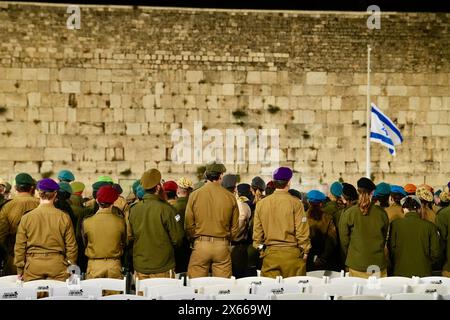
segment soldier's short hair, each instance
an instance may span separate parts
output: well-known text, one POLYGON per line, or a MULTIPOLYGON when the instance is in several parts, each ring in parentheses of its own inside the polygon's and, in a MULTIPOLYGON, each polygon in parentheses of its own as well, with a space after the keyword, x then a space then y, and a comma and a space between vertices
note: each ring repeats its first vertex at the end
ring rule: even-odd
POLYGON ((204 175, 206 175, 207 180, 211 181, 215 181, 219 180, 220 176, 223 173, 217 172, 208 172, 204 175))
POLYGON ((39 191, 39 197, 43 200, 50 200, 55 196, 57 192, 56 191, 50 192, 43 191, 39 191))
POLYGON ((273 180, 274 185, 276 189, 284 189, 287 185, 289 181, 283 180, 273 180))

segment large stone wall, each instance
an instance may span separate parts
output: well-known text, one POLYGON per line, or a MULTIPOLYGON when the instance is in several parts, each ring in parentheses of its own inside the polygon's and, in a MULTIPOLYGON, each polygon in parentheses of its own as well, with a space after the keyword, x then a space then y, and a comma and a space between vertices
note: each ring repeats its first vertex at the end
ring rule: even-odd
MULTIPOLYGON (((147 168, 158 167, 167 179, 186 174, 195 178, 198 164, 174 164, 171 160, 173 130, 183 127, 192 132, 194 121, 202 121, 203 129, 250 128, 277 128, 280 133, 280 161, 296 169, 295 182, 306 188, 341 178, 354 183, 365 171, 365 133, 367 44, 372 45, 372 100, 397 123, 406 139, 393 158, 384 146, 372 143, 372 166, 376 181, 427 183, 438 187, 450 179, 450 14, 381 13, 381 30, 367 29, 365 13, 238 11, 81 6, 81 30, 68 30, 65 23, 69 15, 64 6, 2 3, 0 10, 0 175, 11 180, 18 171, 27 171, 39 179, 43 173, 56 172, 62 168, 72 168, 78 179, 93 183, 98 175, 109 174, 116 179, 136 178, 147 168)), ((244 181, 261 171, 260 164, 247 164, 229 168, 238 171, 244 181)))

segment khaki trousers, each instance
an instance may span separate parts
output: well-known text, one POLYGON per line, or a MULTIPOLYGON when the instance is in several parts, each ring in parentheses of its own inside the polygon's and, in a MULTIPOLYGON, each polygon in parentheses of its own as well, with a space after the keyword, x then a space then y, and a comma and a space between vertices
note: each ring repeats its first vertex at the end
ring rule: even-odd
POLYGON ((58 254, 51 254, 47 255, 43 254, 33 254, 27 255, 23 273, 23 277, 24 281, 30 281, 44 279, 49 279, 54 280, 65 281, 69 276, 67 269, 68 265, 63 256, 58 254))
MULTIPOLYGON (((363 272, 359 271, 349 268, 349 276, 352 277, 356 277, 368 279, 372 274, 367 272, 363 272)), ((387 269, 383 269, 385 270, 381 270, 380 274, 380 278, 387 277, 387 269)))
MULTIPOLYGON (((210 240, 197 239, 194 244, 188 266, 188 275, 190 278, 207 277, 211 268, 212 276, 228 278, 232 277, 231 247, 228 241, 220 238, 210 238, 210 240)), ((201 237, 207 239, 209 237, 201 237)))
POLYGON ((302 258, 301 252, 299 248, 291 247, 268 247, 262 255, 263 260, 261 272, 261 276, 276 278, 277 276, 281 276, 284 278, 296 276, 306 276, 306 262, 302 258))
POLYGON ((101 278, 105 278, 124 279, 121 271, 121 263, 120 259, 89 259, 88 262, 86 275, 86 279, 101 278))
POLYGON ((448 271, 442 270, 442 276, 445 277, 449 277, 450 279, 450 271, 448 271))

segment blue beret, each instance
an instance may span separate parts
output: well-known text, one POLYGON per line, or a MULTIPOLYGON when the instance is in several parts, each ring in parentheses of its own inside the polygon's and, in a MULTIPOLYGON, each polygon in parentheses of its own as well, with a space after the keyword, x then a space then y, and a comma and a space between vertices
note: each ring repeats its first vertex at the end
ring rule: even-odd
POLYGON ((275 180, 279 180, 288 181, 292 178, 293 174, 292 170, 290 168, 286 167, 280 167, 273 172, 273 179, 275 180))
POLYGON ((337 182, 333 182, 330 188, 330 193, 336 197, 340 197, 341 196, 343 191, 343 187, 341 183, 336 181, 337 182))
POLYGON ((326 195, 320 191, 318 190, 312 190, 307 193, 307 200, 311 202, 321 202, 326 200, 326 195))
POLYGON ((389 195, 391 192, 391 187, 389 184, 382 182, 378 184, 375 189, 374 196, 382 196, 389 195))
POLYGON ((132 190, 135 195, 136 195, 136 193, 137 189, 140 184, 140 181, 139 180, 135 180, 135 181, 132 185, 132 190))
POLYGON ((52 192, 56 191, 60 189, 60 186, 54 180, 49 178, 45 178, 45 179, 40 180, 37 185, 38 190, 40 190, 46 192, 52 192))
POLYGON ((407 194, 403 187, 401 186, 396 185, 392 185, 391 188, 391 193, 396 193, 400 194, 404 196, 408 195, 407 194))
POLYGON ((58 174, 58 179, 62 181, 71 182, 75 180, 75 178, 71 171, 67 170, 61 170, 58 174))
POLYGON ((138 185, 136 189, 136 196, 140 199, 142 199, 144 197, 145 193, 145 192, 144 188, 140 185, 138 185))

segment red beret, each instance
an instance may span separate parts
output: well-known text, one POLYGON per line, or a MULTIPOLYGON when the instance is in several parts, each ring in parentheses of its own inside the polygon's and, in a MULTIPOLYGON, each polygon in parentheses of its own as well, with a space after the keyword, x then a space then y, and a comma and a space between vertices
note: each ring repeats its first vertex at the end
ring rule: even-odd
POLYGON ((163 186, 163 190, 166 192, 171 191, 177 191, 178 187, 178 186, 175 181, 168 181, 164 182, 163 186))
POLYGON ((96 198, 99 203, 104 203, 111 204, 115 202, 118 198, 119 195, 117 190, 111 185, 105 185, 101 187, 100 188, 96 194, 96 198))

